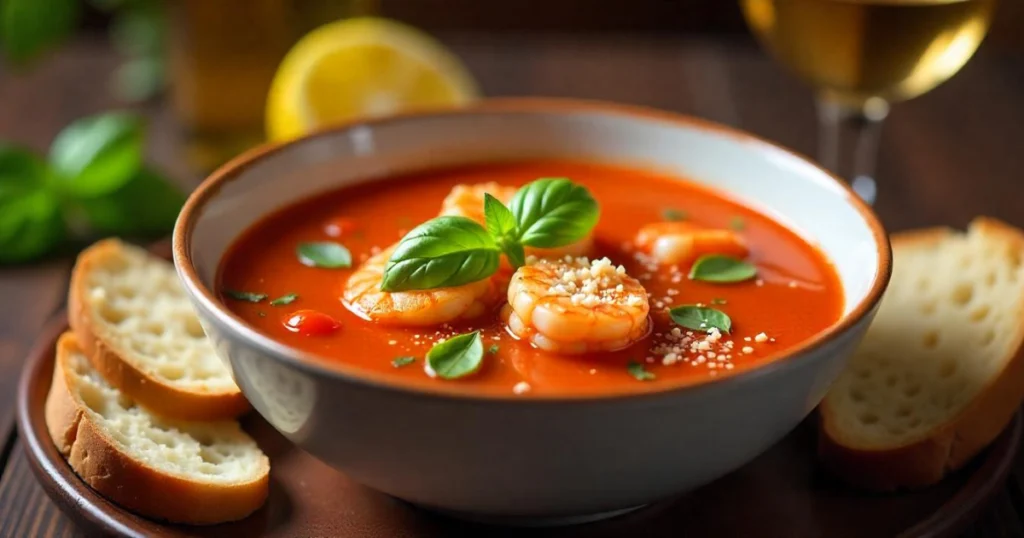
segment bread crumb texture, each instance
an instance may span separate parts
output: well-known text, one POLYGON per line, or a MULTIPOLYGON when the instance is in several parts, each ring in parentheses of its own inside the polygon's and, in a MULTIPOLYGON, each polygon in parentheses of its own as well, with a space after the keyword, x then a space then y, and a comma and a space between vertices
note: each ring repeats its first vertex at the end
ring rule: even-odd
POLYGON ((180 422, 153 415, 106 382, 81 353, 70 353, 67 373, 73 377, 72 384, 91 421, 99 427, 125 453, 152 468, 196 482, 231 484, 253 481, 257 472, 264 467, 264 456, 254 441, 233 421, 209 422, 180 422))
POLYGON ((875 319, 858 351, 825 398, 833 424, 829 431, 836 441, 849 447, 868 450, 907 445, 928 436, 933 429, 953 419, 996 378, 1017 353, 1024 316, 1024 271, 1018 237, 984 231, 976 224, 965 234, 950 234, 937 238, 914 238, 895 248, 892 280, 875 319))
POLYGON ((200 323, 171 264, 151 256, 142 249, 125 245, 113 254, 103 256, 95 268, 87 273, 85 280, 85 299, 94 319, 114 345, 135 355, 134 366, 174 387, 189 391, 229 392, 237 390, 229 373, 217 356, 200 323))

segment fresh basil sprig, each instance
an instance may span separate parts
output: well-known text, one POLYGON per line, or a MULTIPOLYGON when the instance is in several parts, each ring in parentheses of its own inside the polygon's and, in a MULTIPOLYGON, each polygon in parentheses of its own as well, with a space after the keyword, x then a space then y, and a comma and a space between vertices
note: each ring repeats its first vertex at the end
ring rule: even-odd
POLYGON ((733 283, 740 282, 754 278, 757 273, 756 267, 749 263, 728 256, 712 254, 700 257, 691 268, 689 275, 689 279, 715 283, 733 283))
POLYGON ((412 230, 403 238, 392 255, 386 267, 381 286, 381 291, 392 292, 457 286, 481 280, 491 275, 497 270, 500 259, 500 250, 496 242, 482 226, 470 219, 459 216, 442 216, 423 223, 412 230))
POLYGON ((550 248, 568 245, 585 238, 597 223, 599 212, 597 203, 586 188, 563 178, 537 180, 518 190, 508 208, 488 193, 484 198, 485 227, 474 221, 463 217, 449 216, 437 217, 415 228, 402 239, 386 265, 380 290, 388 292, 429 289, 467 284, 487 278, 496 272, 503 252, 513 266, 518 267, 525 263, 524 246, 550 248))
POLYGON ((519 239, 522 245, 543 248, 552 248, 566 246, 582 239, 593 229, 599 218, 599 206, 586 188, 565 178, 543 178, 530 183, 517 191, 510 204, 510 208, 520 229, 519 239))
POLYGON ((684 305, 671 309, 669 312, 671 317, 674 322, 688 329, 699 331, 706 332, 712 328, 716 328, 723 333, 730 333, 732 324, 731 318, 723 312, 714 308, 702 307, 694 305, 684 305))
POLYGON ((79 119, 68 126, 56 137, 49 154, 49 162, 26 149, 0 143, 0 264, 25 262, 43 255, 55 248, 69 232, 82 238, 101 235, 152 236, 165 233, 171 229, 186 197, 161 175, 143 165, 144 122, 135 114, 116 112, 79 119))
POLYGON ((142 166, 144 141, 144 126, 140 117, 130 113, 116 112, 81 119, 71 124, 58 135, 52 144, 49 159, 55 171, 64 183, 63 187, 65 191, 79 198, 90 198, 113 193, 130 181, 142 166))
POLYGON ((485 221, 488 232, 498 245, 502 252, 506 255, 513 266, 518 268, 525 263, 525 254, 523 246, 519 240, 519 229, 515 216, 511 211, 498 200, 488 193, 485 193, 484 204, 485 221))
POLYGON ((446 379, 455 379, 475 373, 481 366, 485 353, 479 330, 470 333, 460 334, 432 347, 426 356, 428 366, 439 377, 446 379))

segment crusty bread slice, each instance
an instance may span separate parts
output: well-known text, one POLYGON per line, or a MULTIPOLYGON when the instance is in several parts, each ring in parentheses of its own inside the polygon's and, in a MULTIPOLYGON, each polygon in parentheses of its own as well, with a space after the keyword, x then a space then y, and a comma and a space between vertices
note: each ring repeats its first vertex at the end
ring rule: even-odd
POLYGON ((827 469, 851 484, 874 490, 921 487, 937 482, 949 471, 961 467, 1002 432, 1020 405, 1024 394, 1024 265, 1024 232, 992 219, 978 217, 964 234, 943 228, 893 235, 894 267, 892 279, 877 316, 853 359, 820 405, 819 457, 827 469))
POLYGON ((151 518, 191 524, 211 524, 244 518, 262 505, 268 494, 269 460, 234 420, 204 423, 177 421, 152 414, 107 383, 83 354, 73 333, 66 333, 58 340, 53 380, 45 408, 46 422, 53 441, 77 474, 97 492, 130 510, 151 518))
POLYGON ((216 420, 236 417, 249 409, 248 404, 204 333, 171 264, 148 253, 142 249, 111 239, 98 242, 81 253, 74 268, 69 293, 69 320, 81 346, 94 365, 109 382, 141 404, 162 415, 189 420, 216 420))

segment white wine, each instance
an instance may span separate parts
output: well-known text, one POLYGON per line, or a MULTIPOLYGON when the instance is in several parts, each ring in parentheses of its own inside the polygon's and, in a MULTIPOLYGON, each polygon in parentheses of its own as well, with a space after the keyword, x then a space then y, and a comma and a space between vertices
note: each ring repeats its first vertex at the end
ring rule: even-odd
POLYGON ((834 99, 855 104, 876 97, 892 102, 913 98, 930 90, 955 74, 969 60, 986 34, 996 0, 740 0, 748 23, 771 52, 800 76, 834 99))

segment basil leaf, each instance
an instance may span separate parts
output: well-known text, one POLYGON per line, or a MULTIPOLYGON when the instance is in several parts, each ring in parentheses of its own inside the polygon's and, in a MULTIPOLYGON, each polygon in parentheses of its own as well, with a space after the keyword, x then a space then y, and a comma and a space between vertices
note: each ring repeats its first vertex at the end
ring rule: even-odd
POLYGON ((455 379, 469 375, 477 371, 481 365, 484 354, 483 346, 479 330, 474 332, 458 335, 432 347, 426 356, 429 367, 440 377, 444 379, 455 379))
POLYGON ((500 253, 498 245, 481 225, 470 219, 458 216, 442 216, 423 223, 408 233, 399 243, 388 262, 381 285, 381 290, 389 292, 430 289, 462 285, 484 279, 495 273, 499 265, 500 253))
POLYGON ((662 218, 666 221, 683 221, 687 219, 689 215, 686 211, 670 208, 663 210, 662 214, 662 218))
POLYGON ((515 217, 507 207, 489 193, 485 193, 484 198, 484 210, 486 226, 489 233, 494 239, 510 236, 514 237, 518 235, 518 228, 515 217))
POLYGON ((5 0, 0 3, 0 48, 13 63, 25 63, 58 44, 71 35, 79 17, 80 9, 80 0, 5 0))
POLYGON ((717 283, 733 283, 748 280, 756 276, 757 270, 755 266, 746 262, 726 256, 718 255, 706 255, 699 258, 690 269, 689 279, 717 283))
POLYGON ((716 328, 720 331, 726 333, 730 332, 731 328, 731 320, 728 315, 716 309, 691 305, 685 305, 671 309, 669 313, 674 322, 688 329, 705 332, 712 328, 716 328))
POLYGON ((176 219, 185 200, 185 196, 180 189, 156 172, 143 168, 124 185, 114 192, 94 198, 70 202, 69 207, 81 216, 89 226, 93 233, 101 235, 156 236, 165 234, 172 230, 176 219))
POLYGON ((392 367, 399 368, 410 365, 416 361, 416 358, 411 356, 400 356, 402 357, 397 357, 391 361, 392 367))
POLYGON ((144 138, 143 122, 139 116, 130 113, 116 112, 78 119, 60 132, 52 144, 50 152, 50 162, 63 180, 63 188, 69 194, 78 198, 92 198, 117 191, 134 177, 142 167, 144 138))
POLYGON ((630 361, 627 366, 628 373, 636 379, 640 381, 651 381, 656 379, 656 375, 646 370, 643 364, 636 361, 630 361))
POLYGON ((511 211, 498 200, 489 194, 485 192, 484 203, 485 221, 489 233, 498 245, 501 251, 505 253, 513 267, 517 268, 525 264, 525 252, 523 246, 518 240, 519 233, 515 218, 511 211))
POLYGON ((511 212, 515 215, 520 233, 519 237, 521 245, 543 248, 551 248, 569 245, 586 237, 597 223, 599 216, 599 208, 596 201, 585 187, 575 184, 564 178, 547 178, 537 180, 520 189, 513 198, 510 205, 511 212))
POLYGON ((352 264, 352 259, 351 254, 348 249, 339 243, 327 241, 315 242, 302 243, 297 246, 296 253, 300 261, 304 266, 333 269, 340 268, 349 268, 352 264))
POLYGON ((283 296, 277 298, 273 300, 268 303, 272 306, 281 306, 290 304, 294 302, 299 296, 295 293, 290 293, 283 296))
POLYGON ((493 344, 488 348, 487 353, 490 354, 496 354, 499 350, 499 345, 497 344, 493 344))
POLYGON ((259 303, 268 298, 267 294, 234 290, 226 289, 223 293, 231 299, 255 303, 259 303))
POLYGON ((55 194, 40 185, 31 185, 26 181, 10 179, 0 175, 0 263, 18 263, 28 261, 46 254, 64 238, 66 228, 59 210, 59 201, 55 194))

